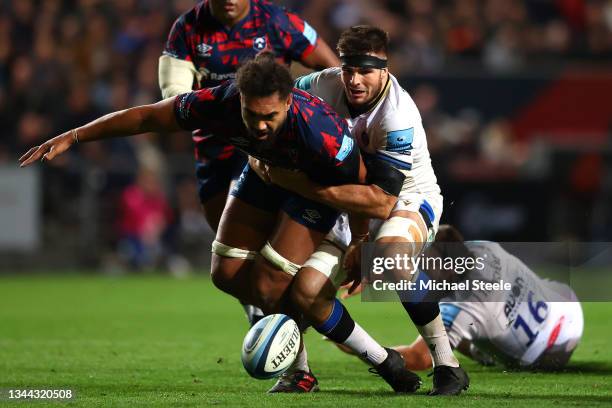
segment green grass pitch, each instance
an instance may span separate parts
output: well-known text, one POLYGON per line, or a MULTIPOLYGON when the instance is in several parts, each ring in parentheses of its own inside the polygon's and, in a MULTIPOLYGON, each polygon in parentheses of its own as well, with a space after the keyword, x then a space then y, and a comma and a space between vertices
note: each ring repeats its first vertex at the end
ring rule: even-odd
MULTIPOLYGON (((78 407, 101 406, 282 406, 348 406, 352 407, 431 406, 612 406, 612 352, 610 346, 612 303, 592 303, 584 305, 586 326, 583 340, 566 371, 554 374, 504 371, 500 368, 484 368, 463 359, 463 364, 471 376, 472 386, 466 394, 453 398, 434 398, 424 395, 431 386, 431 378, 423 372, 424 386, 416 395, 394 395, 381 379, 368 373, 366 366, 356 359, 339 352, 312 330, 306 336, 310 363, 320 382, 321 392, 308 395, 267 395, 266 391, 274 382, 251 379, 243 370, 240 360, 241 343, 247 330, 246 320, 238 303, 215 289, 207 278, 177 280, 160 276, 113 278, 94 276, 44 276, 0 278, 0 386, 6 395, 7 388, 61 389, 70 388, 77 394, 72 401, 31 403, 1 400, 0 406, 71 406, 78 407)), ((397 303, 362 303, 356 298, 347 303, 352 315, 383 344, 392 345, 413 341, 416 332, 397 303)))

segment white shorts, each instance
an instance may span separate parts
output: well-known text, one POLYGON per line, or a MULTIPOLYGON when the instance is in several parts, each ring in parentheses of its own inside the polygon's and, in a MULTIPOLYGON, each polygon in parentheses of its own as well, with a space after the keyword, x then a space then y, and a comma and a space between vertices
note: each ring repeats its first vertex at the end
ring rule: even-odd
MULTIPOLYGON (((428 231, 427 242, 433 242, 438 229, 443 210, 443 195, 437 194, 401 193, 397 202, 392 211, 407 211, 419 213, 424 222, 428 227, 428 231)), ((370 223, 370 236, 376 236, 380 227, 384 224, 385 220, 372 220, 370 223)))
POLYGON ((580 303, 574 295, 574 299, 569 299, 565 302, 551 302, 547 303, 552 307, 551 314, 549 317, 550 321, 546 328, 539 333, 538 340, 539 344, 533 344, 521 359, 523 365, 535 365, 544 368, 550 364, 552 369, 558 367, 551 366, 557 362, 567 362, 574 350, 577 346, 583 334, 584 322, 582 308, 580 303))
POLYGON ((577 346, 582 336, 584 327, 584 320, 582 308, 580 302, 576 301, 572 302, 556 303, 563 310, 562 315, 562 321, 560 324, 560 330, 551 348, 556 348, 561 347, 568 352, 572 352, 577 346))

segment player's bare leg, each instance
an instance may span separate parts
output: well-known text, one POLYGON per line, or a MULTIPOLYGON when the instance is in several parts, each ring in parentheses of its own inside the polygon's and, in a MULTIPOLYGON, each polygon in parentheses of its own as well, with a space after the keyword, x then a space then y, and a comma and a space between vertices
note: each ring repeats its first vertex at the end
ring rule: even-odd
MULTIPOLYGON (((196 174, 198 181, 198 194, 200 198, 202 212, 211 229, 216 233, 230 192, 233 188, 245 165, 245 160, 241 161, 237 151, 231 156, 223 166, 218 160, 211 159, 205 160, 198 164, 196 174), (232 179, 228 180, 224 178, 223 174, 229 171, 232 175, 232 179)), ((257 307, 241 301, 240 303, 244 310, 250 325, 252 326, 263 317, 263 312, 257 307)))
POLYGON ((224 191, 218 193, 212 197, 201 203, 202 212, 207 222, 213 231, 217 231, 219 227, 219 223, 225 207, 228 196, 228 191, 224 191))
POLYGON ((287 289, 301 266, 311 255, 323 239, 326 234, 306 227, 290 218, 286 213, 281 212, 277 226, 271 234, 265 249, 263 248, 253 264, 250 277, 253 290, 253 298, 266 314, 288 312, 287 307, 288 294, 287 289))
POLYGON ((419 377, 405 368, 404 362, 399 353, 383 347, 377 342, 358 324, 353 320, 348 311, 336 297, 337 289, 335 284, 327 275, 333 276, 338 271, 341 258, 341 253, 336 254, 333 246, 326 248, 328 252, 324 254, 320 250, 316 253, 319 262, 309 260, 308 263, 315 262, 319 269, 325 269, 326 274, 311 266, 305 266, 298 273, 291 289, 291 299, 317 331, 336 343, 346 346, 368 363, 373 366, 373 370, 386 380, 396 392, 414 392, 420 387, 421 381, 419 377), (326 264, 325 259, 335 259, 336 265, 326 264))
MULTIPOLYGON (((454 355, 440 314, 440 310, 437 301, 410 301, 403 299, 402 304, 429 348, 434 366, 434 385, 430 395, 456 395, 469 386, 469 379, 454 355)), ((380 244, 403 244, 401 248, 405 248, 406 255, 411 258, 418 256, 421 252, 427 239, 428 229, 420 213, 402 210, 393 212, 380 230, 375 243, 380 244)), ((388 279, 395 281, 406 280, 418 281, 429 279, 423 271, 414 271, 414 276, 406 275, 409 271, 397 269, 389 272, 388 279)), ((389 256, 394 256, 398 247, 391 246, 389 256)))
MULTIPOLYGON (((272 234, 266 249, 261 251, 252 268, 251 273, 254 300, 267 313, 276 313, 281 312, 291 315, 297 320, 301 320, 295 309, 289 302, 288 290, 301 266, 311 255, 323 239, 325 234, 306 227, 290 218, 286 213, 282 212, 279 221, 278 226, 272 234)), ((273 393, 282 392, 311 392, 318 391, 318 382, 312 373, 308 364, 306 350, 302 341, 301 349, 292 365, 269 391, 273 393)))
POLYGON ((253 300, 249 273, 252 265, 258 254, 260 249, 264 246, 276 223, 276 214, 265 211, 252 206, 235 197, 230 196, 220 221, 213 249, 211 268, 211 275, 213 283, 221 290, 237 298, 244 304, 252 304, 253 300))

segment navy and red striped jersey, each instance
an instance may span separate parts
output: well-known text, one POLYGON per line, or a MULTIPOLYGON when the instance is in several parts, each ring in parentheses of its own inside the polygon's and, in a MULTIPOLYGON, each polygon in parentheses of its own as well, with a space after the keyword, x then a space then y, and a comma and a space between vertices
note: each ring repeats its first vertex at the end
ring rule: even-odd
POLYGON ((177 96, 175 102, 175 115, 180 126, 187 130, 201 129, 205 134, 215 135, 214 138, 230 144, 270 165, 303 171, 314 181, 324 185, 352 184, 358 183, 359 163, 359 149, 350 134, 346 121, 335 113, 331 107, 318 98, 298 89, 292 91, 293 100, 285 123, 273 143, 259 141, 250 135, 242 120, 239 93, 233 82, 228 81, 215 88, 207 88, 177 96))
POLYGON ((208 0, 205 0, 177 19, 172 27, 163 54, 179 59, 191 61, 203 77, 199 87, 209 87, 219 85, 221 81, 234 78, 238 66, 246 60, 254 58, 256 54, 265 49, 273 50, 279 59, 288 64, 293 60, 301 60, 314 50, 318 34, 310 25, 296 15, 265 0, 251 0, 249 15, 229 29, 212 16, 208 0))

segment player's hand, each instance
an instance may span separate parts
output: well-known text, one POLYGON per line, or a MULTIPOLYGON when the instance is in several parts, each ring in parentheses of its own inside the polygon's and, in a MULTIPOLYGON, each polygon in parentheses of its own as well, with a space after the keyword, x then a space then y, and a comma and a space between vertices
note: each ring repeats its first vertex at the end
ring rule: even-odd
POLYGON ((53 138, 38 146, 32 148, 22 156, 19 159, 20 167, 25 167, 39 160, 44 161, 48 161, 52 160, 57 156, 63 153, 70 148, 75 141, 72 132, 70 131, 53 138))
POLYGON ((361 250, 362 240, 352 241, 347 249, 342 260, 342 265, 347 274, 346 278, 342 284, 348 288, 347 292, 342 294, 341 298, 346 298, 361 292, 361 250))
POLYGON ((363 290, 363 286, 361 282, 358 282, 358 286, 354 287, 355 283, 354 280, 353 282, 349 282, 349 283, 340 287, 341 291, 340 295, 340 299, 343 300, 354 296, 360 294, 363 290))
POLYGON ((268 184, 272 183, 271 182, 269 174, 269 166, 257 159, 249 155, 248 163, 251 168, 262 180, 268 184))

